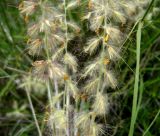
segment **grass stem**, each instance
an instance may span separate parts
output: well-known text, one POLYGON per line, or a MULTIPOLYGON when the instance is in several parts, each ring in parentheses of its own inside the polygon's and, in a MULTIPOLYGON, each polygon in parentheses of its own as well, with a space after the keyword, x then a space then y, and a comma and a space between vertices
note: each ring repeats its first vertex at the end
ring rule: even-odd
POLYGON ((149 126, 143 134, 143 136, 145 136, 154 123, 158 117, 160 113, 160 108, 159 110, 155 117, 149 126))
POLYGON ((27 96, 29 103, 32 113, 34 119, 37 129, 37 130, 39 134, 39 136, 43 136, 42 135, 39 125, 35 112, 32 102, 30 95, 28 90, 26 90, 27 96))
POLYGON ((131 121, 129 133, 129 136, 133 136, 135 123, 136 121, 137 104, 138 97, 139 83, 139 79, 140 63, 140 53, 141 37, 141 31, 143 24, 142 22, 139 22, 138 26, 137 37, 136 35, 137 41, 136 45, 137 43, 136 56, 136 62, 137 60, 136 64, 136 68, 135 79, 134 90, 133 95, 133 99, 132 112, 131 121))

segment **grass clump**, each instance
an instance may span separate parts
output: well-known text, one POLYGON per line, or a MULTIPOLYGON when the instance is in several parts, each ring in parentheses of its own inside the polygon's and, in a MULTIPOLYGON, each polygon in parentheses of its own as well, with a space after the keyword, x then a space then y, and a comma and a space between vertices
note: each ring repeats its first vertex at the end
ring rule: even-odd
POLYGON ((12 2, 5 0, 0 3, 3 8, 1 19, 0 39, 3 39, 0 58, 2 66, 0 70, 1 79, 0 77, 1 88, 0 95, 1 103, 0 121, 1 135, 33 135, 76 136, 80 135, 84 136, 115 135, 121 136, 126 135, 159 135, 160 131, 156 131, 159 125, 159 98, 158 94, 159 70, 159 55, 158 46, 160 34, 158 28, 159 25, 157 1, 152 1, 94 0, 80 0, 74 1, 70 0, 58 1, 45 0, 17 1, 12 2), (18 21, 13 15, 18 16, 18 21), (133 105, 131 105, 133 98, 133 105))

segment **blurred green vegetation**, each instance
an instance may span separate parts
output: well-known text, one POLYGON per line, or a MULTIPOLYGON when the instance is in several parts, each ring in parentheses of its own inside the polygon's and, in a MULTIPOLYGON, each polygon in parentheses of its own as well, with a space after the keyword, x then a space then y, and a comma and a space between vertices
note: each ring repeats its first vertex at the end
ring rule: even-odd
MULTIPOLYGON (((26 40, 26 25, 23 20, 19 13, 18 8, 19 0, 0 0, 0 136, 32 136, 36 135, 36 130, 33 119, 28 106, 28 102, 24 91, 18 88, 19 79, 20 79, 24 72, 30 70, 30 60, 26 53, 25 49, 27 45, 25 44, 26 40)), ((137 136, 141 136, 144 131, 148 128, 150 124, 153 120, 158 112, 160 108, 160 13, 159 9, 160 2, 157 0, 154 4, 144 22, 142 30, 141 55, 140 70, 140 83, 139 98, 140 105, 136 123, 134 135, 137 136)), ((119 78, 120 84, 118 94, 118 98, 113 92, 113 101, 115 101, 115 105, 117 108, 113 110, 113 114, 109 117, 113 120, 108 124, 114 126, 115 135, 120 136, 124 136, 128 135, 131 117, 132 103, 134 83, 134 74, 131 69, 127 67, 124 61, 120 61, 117 69, 119 78)), ((135 71, 136 61, 136 45, 135 36, 137 31, 137 27, 136 27, 124 47, 123 58, 131 68, 135 71)), ((146 136, 160 136, 160 116, 158 116, 153 124, 146 134, 146 136)), ((45 99, 38 100, 36 95, 32 94, 33 101, 37 110, 40 111, 43 105, 43 100, 45 99)))

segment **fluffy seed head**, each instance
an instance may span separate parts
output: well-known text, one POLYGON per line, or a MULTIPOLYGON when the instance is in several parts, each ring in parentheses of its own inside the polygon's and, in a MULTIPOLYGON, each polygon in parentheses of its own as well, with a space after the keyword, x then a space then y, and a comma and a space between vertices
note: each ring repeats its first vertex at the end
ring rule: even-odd
MULTIPOLYGON (((100 134, 104 134, 104 131, 102 125, 98 124, 95 122, 94 122, 90 124, 90 126, 89 130, 86 130, 88 136, 99 136, 100 134)), ((87 129, 87 128, 86 127, 86 129, 87 129)))
POLYGON ((97 115, 105 115, 107 113, 109 104, 108 100, 108 96, 104 94, 103 94, 100 92, 98 92, 95 97, 95 99, 94 103, 92 107, 94 112, 96 112, 97 115))
POLYGON ((76 121, 76 127, 83 129, 88 128, 90 121, 90 119, 91 113, 87 112, 81 112, 83 113, 79 113, 81 114, 77 116, 76 121))
POLYGON ((36 6, 38 6, 37 2, 31 1, 23 1, 19 6, 20 13, 27 15, 27 16, 33 14, 36 8, 36 6))
POLYGON ((78 71, 77 70, 78 64, 77 65, 77 60, 72 54, 68 53, 67 52, 64 56, 64 62, 67 66, 68 65, 69 68, 74 72, 78 71))
POLYGON ((45 93, 46 88, 44 83, 38 80, 34 77, 31 75, 25 75, 22 80, 21 84, 18 86, 21 88, 27 89, 27 91, 33 91, 33 93, 35 93, 37 95, 41 95, 45 93))
POLYGON ((123 2, 122 5, 124 8, 125 12, 127 16, 131 16, 135 15, 136 11, 137 4, 135 3, 137 2, 131 1, 126 1, 128 2, 123 2))
POLYGON ((109 45, 107 46, 108 48, 108 54, 110 59, 113 60, 121 58, 120 57, 119 53, 119 49, 115 47, 109 45))
POLYGON ((115 21, 120 22, 123 24, 127 23, 126 22, 126 18, 123 12, 120 12, 115 10, 114 12, 113 10, 113 17, 115 21))
POLYGON ((74 32, 79 33, 81 29, 80 28, 78 25, 73 22, 69 21, 71 22, 67 22, 68 27, 72 29, 73 31, 74 32))
POLYGON ((62 67, 57 63, 50 60, 45 61, 43 60, 39 60, 41 61, 36 61, 32 64, 33 66, 33 74, 34 74, 38 77, 43 80, 48 80, 49 78, 52 79, 56 78, 57 79, 63 79, 63 78, 65 74, 65 73, 62 67))
POLYGON ((70 92, 70 94, 74 97, 72 98, 76 98, 76 97, 78 93, 78 89, 76 83, 77 85, 77 83, 71 80, 67 80, 66 82, 68 87, 68 89, 70 92))
POLYGON ((97 78, 94 78, 88 81, 85 87, 84 86, 84 91, 90 94, 95 93, 99 83, 99 78, 95 77, 97 78))
POLYGON ((91 39, 90 39, 87 44, 88 46, 84 48, 85 52, 89 52, 90 54, 94 53, 94 52, 98 47, 100 43, 100 41, 103 39, 95 37, 91 39))
POLYGON ((102 27, 102 24, 104 20, 104 16, 102 15, 98 15, 100 16, 95 16, 94 18, 90 18, 90 24, 91 22, 90 27, 90 29, 94 31, 97 30, 102 27))
POLYGON ((117 80, 114 75, 112 71, 108 70, 104 70, 104 77, 105 85, 110 87, 114 89, 117 87, 117 80))
POLYGON ((73 0, 68 3, 66 8, 68 9, 66 10, 70 10, 76 8, 78 5, 78 1, 77 0, 73 0))
POLYGON ((84 72, 82 75, 82 77, 92 76, 96 76, 94 75, 99 71, 100 63, 99 59, 95 59, 97 60, 90 62, 90 64, 85 67, 84 72))
POLYGON ((31 39, 33 40, 29 39, 27 43, 29 46, 28 48, 30 56, 31 55, 36 55, 40 54, 40 53, 42 50, 42 48, 44 44, 42 40, 38 38, 36 39, 31 39))
POLYGON ((51 114, 49 118, 48 123, 54 123, 57 129, 66 129, 67 121, 66 114, 65 116, 65 111, 63 110, 55 110, 53 114, 51 114))
POLYGON ((123 35, 122 32, 118 29, 114 27, 109 26, 105 28, 104 28, 106 32, 109 36, 109 43, 115 44, 118 45, 116 44, 121 44, 123 38, 121 37, 124 37, 124 33, 123 35))
MULTIPOLYGON (((64 92, 62 92, 58 94, 54 96, 53 95, 52 102, 53 106, 59 101, 60 101, 61 97, 63 96, 64 92)), ((53 107, 53 108, 54 108, 55 107, 53 107)))

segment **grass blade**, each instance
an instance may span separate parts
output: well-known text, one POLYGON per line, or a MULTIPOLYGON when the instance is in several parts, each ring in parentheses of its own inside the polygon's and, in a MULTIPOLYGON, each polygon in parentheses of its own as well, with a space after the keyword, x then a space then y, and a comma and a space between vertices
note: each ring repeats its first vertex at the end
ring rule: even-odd
POLYGON ((159 110, 155 117, 149 126, 143 134, 143 136, 145 136, 154 123, 158 117, 160 113, 160 108, 159 110))
POLYGON ((137 41, 136 45, 137 43, 136 55, 137 53, 136 58, 137 59, 136 66, 135 81, 134 87, 133 98, 132 112, 131 121, 129 133, 129 136, 133 136, 134 128, 136 120, 137 104, 138 95, 139 85, 139 78, 140 62, 140 53, 141 37, 141 30, 143 25, 142 22, 139 22, 138 26, 137 37, 137 41))

